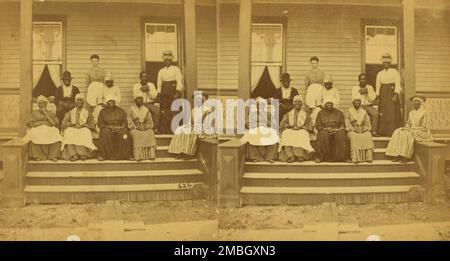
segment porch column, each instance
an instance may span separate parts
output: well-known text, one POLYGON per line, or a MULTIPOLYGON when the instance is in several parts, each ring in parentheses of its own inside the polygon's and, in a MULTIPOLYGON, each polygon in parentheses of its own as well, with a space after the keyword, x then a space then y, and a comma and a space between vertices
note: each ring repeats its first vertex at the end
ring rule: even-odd
POLYGON ((196 35, 196 0, 184 0, 184 13, 185 35, 186 61, 185 66, 185 76, 186 90, 187 98, 190 99, 193 93, 197 88, 197 58, 196 35))
POLYGON ((238 93, 238 97, 243 99, 247 99, 250 97, 251 89, 251 52, 252 40, 251 36, 252 14, 252 0, 240 0, 239 19, 239 70, 238 93))
POLYGON ((19 92, 20 96, 20 135, 24 135, 26 128, 26 122, 31 112, 32 100, 32 48, 32 0, 21 0, 20 3, 20 69, 20 88, 19 92))
POLYGON ((404 117, 406 122, 406 120, 412 107, 408 99, 416 93, 415 78, 415 0, 403 0, 403 18, 404 50, 404 76, 405 96, 404 117))

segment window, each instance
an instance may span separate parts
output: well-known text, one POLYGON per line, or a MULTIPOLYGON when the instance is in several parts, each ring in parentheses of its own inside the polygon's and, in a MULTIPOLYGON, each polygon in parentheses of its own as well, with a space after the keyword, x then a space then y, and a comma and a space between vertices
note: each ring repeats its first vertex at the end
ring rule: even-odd
POLYGON ((397 27, 393 26, 381 26, 365 25, 365 58, 366 64, 381 64, 381 57, 383 53, 390 53, 392 56, 393 64, 398 64, 398 46, 397 31, 397 27))
POLYGON ((63 39, 62 22, 44 22, 41 21, 37 22, 33 22, 33 86, 36 86, 44 71, 47 65, 51 79, 57 87, 60 83, 60 80, 62 71, 63 59, 63 39))
POLYGON ((178 45, 177 24, 169 23, 145 23, 145 60, 149 62, 162 62, 162 53, 167 50, 171 50, 174 55, 174 62, 178 61, 178 45))
POLYGON ((252 89, 256 88, 266 68, 275 87, 279 87, 279 81, 281 70, 283 63, 283 50, 284 46, 283 35, 283 23, 254 23, 252 26, 252 89))

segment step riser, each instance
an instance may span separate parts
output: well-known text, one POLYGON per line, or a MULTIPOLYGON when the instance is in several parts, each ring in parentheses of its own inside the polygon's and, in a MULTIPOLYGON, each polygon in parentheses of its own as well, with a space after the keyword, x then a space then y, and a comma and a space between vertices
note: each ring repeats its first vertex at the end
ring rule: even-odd
POLYGON ((102 192, 80 193, 53 193, 49 192, 39 193, 26 193, 26 202, 29 204, 59 204, 92 203, 104 202, 110 200, 118 200, 126 202, 137 202, 160 201, 174 201, 198 199, 192 192, 191 190, 180 190, 180 191, 136 192, 102 192))
POLYGON ((391 186, 414 185, 420 185, 420 179, 416 178, 391 178, 369 179, 338 179, 340 180, 332 179, 325 179, 315 180, 311 179, 305 180, 290 180, 256 179, 245 179, 244 177, 243 182, 244 186, 249 187, 346 187, 377 186, 391 186))
POLYGON ((170 142, 171 142, 171 138, 157 138, 156 141, 157 141, 157 145, 160 146, 169 146, 170 142))
MULTIPOLYGON (((380 149, 387 148, 389 141, 387 140, 374 140, 373 143, 374 141, 374 146, 376 149, 380 149)), ((311 145, 315 147, 316 141, 311 141, 311 145)))
POLYGON ((304 205, 319 204, 327 202, 334 202, 342 204, 355 204, 378 203, 397 203, 418 202, 423 201, 423 195, 412 195, 409 193, 379 193, 373 194, 367 193, 369 194, 350 194, 328 195, 324 194, 314 195, 283 195, 279 194, 275 195, 253 194, 243 194, 243 205, 304 205))
POLYGON ((168 153, 168 150, 156 150, 156 158, 162 158, 171 157, 171 154, 168 153))
POLYGON ((410 164, 382 165, 384 166, 376 165, 369 165, 371 164, 363 165, 352 164, 350 165, 337 165, 333 166, 325 165, 317 164, 319 165, 246 165, 245 172, 283 173, 327 173, 331 172, 336 173, 348 173, 387 172, 396 172, 415 171, 415 166, 410 164))
POLYGON ((174 176, 166 177, 162 176, 158 177, 119 177, 115 178, 111 177, 105 178, 92 178, 94 177, 86 178, 79 177, 63 178, 33 178, 27 177, 26 181, 27 185, 42 185, 46 186, 51 185, 62 185, 66 186, 75 185, 122 185, 145 184, 155 184, 178 183, 197 183, 203 181, 203 175, 180 175, 178 176, 174 176))
POLYGON ((118 164, 104 163, 100 162, 95 164, 87 164, 79 163, 81 164, 47 163, 30 163, 28 166, 28 171, 92 171, 123 171, 146 170, 161 170, 174 169, 172 170, 181 169, 194 169, 199 167, 199 163, 195 161, 190 161, 186 162, 180 161, 178 162, 144 162, 132 164, 118 164))

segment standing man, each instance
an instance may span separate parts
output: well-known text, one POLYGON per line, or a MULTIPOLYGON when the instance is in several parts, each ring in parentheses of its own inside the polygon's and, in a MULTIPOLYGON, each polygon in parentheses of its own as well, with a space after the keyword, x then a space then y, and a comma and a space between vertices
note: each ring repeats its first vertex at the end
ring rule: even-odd
POLYGON ((72 78, 70 71, 65 71, 62 76, 63 85, 58 87, 55 91, 54 97, 56 98, 54 102, 57 108, 56 113, 59 122, 59 126, 61 126, 63 120, 66 113, 73 109, 75 106, 75 99, 76 95, 80 93, 79 89, 71 84, 72 78))
POLYGON ((146 71, 141 71, 139 75, 140 81, 133 86, 133 93, 134 97, 142 96, 143 100, 144 106, 148 108, 152 117, 153 125, 155 132, 159 131, 159 126, 160 116, 161 112, 159 107, 155 105, 157 103, 156 99, 158 95, 158 91, 153 83, 149 82, 148 76, 146 71))
POLYGON ((279 121, 282 121, 281 120, 286 113, 290 111, 294 108, 293 101, 294 97, 298 95, 299 95, 298 91, 290 86, 292 80, 291 79, 289 74, 284 72, 281 76, 281 83, 282 87, 276 90, 274 96, 274 98, 279 100, 279 121))
POLYGON ((374 90, 373 86, 367 84, 366 75, 363 73, 358 76, 359 81, 359 85, 354 86, 352 89, 352 102, 356 99, 361 99, 361 106, 368 114, 370 118, 372 129, 371 131, 373 136, 377 137, 378 136, 377 132, 378 128, 379 116, 379 112, 373 107, 373 103, 376 99, 376 94, 374 90))
POLYGON ((162 133, 169 134, 173 133, 171 129, 171 121, 175 114, 176 113, 171 111, 171 105, 174 100, 181 97, 181 93, 183 89, 183 77, 181 71, 177 66, 173 65, 173 59, 174 57, 172 51, 169 50, 164 52, 162 57, 164 61, 165 65, 158 73, 157 82, 157 86, 160 99, 161 118, 160 121, 160 132, 162 133))
POLYGON ((387 53, 382 56, 382 62, 385 68, 377 74, 376 83, 376 94, 379 101, 379 105, 380 117, 378 129, 378 134, 389 137, 393 134, 394 130, 402 126, 402 120, 400 104, 401 82, 401 78, 399 72, 395 68, 391 68, 392 59, 391 54, 387 53))
POLYGON ((318 68, 319 64, 319 58, 316 56, 314 56, 310 58, 310 63, 312 68, 310 72, 305 76, 305 84, 306 90, 312 84, 318 84, 323 85, 324 83, 325 73, 318 68))

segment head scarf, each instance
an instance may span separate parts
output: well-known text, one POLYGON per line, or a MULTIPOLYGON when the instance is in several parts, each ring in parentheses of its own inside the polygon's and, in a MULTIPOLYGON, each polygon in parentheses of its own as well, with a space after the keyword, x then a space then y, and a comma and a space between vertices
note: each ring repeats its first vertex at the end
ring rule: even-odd
POLYGON ((48 103, 49 102, 47 98, 45 96, 41 95, 37 97, 36 101, 38 104, 42 102, 48 103))
POLYGON ((118 97, 116 95, 110 94, 105 97, 105 101, 108 102, 112 100, 116 102, 117 105, 118 101, 118 97))
POLYGON ((75 101, 79 99, 83 99, 81 100, 85 101, 85 96, 83 94, 79 93, 75 96, 75 101))
POLYGON ((303 103, 303 100, 301 95, 297 95, 293 98, 293 102, 300 101, 303 103))
POLYGON ((392 61, 392 57, 390 53, 386 53, 382 55, 382 60, 383 64, 385 62, 390 62, 392 61))
POLYGON ((336 105, 337 101, 336 101, 335 97, 331 96, 326 96, 325 98, 324 96, 323 103, 324 107, 327 103, 333 103, 331 104, 336 105))

